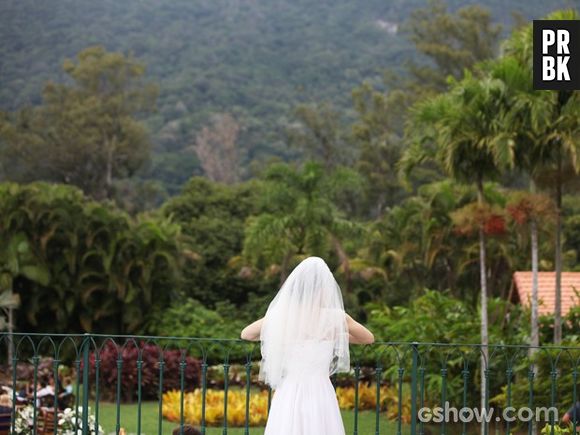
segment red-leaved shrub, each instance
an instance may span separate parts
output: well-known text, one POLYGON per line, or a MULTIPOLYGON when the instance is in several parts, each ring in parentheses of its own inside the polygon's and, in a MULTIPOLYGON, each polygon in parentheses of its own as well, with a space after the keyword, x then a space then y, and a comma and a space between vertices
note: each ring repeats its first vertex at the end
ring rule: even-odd
MULTIPOLYGON (((115 400, 117 391, 118 361, 122 362, 120 374, 121 390, 121 401, 130 402, 137 398, 138 390, 138 365, 139 353, 142 348, 141 383, 141 392, 143 400, 158 398, 159 389, 160 359, 160 351, 158 347, 152 344, 139 343, 139 348, 131 342, 122 347, 108 341, 99 352, 100 365, 99 374, 100 379, 99 390, 100 397, 106 400, 115 400)), ((163 374, 163 392, 180 388, 180 364, 182 360, 181 350, 163 350, 164 369, 163 374)), ((199 359, 186 355, 183 359, 185 363, 184 372, 184 390, 190 391, 200 386, 200 379, 201 365, 199 359)), ((94 392, 95 374, 95 354, 93 351, 89 357, 89 372, 91 388, 94 392)))

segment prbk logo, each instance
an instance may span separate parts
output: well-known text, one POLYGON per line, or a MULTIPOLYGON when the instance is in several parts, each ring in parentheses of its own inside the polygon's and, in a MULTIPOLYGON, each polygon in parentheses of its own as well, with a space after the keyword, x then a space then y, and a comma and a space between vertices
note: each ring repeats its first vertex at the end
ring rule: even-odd
POLYGON ((580 20, 533 20, 533 84, 535 90, 580 90, 580 20))

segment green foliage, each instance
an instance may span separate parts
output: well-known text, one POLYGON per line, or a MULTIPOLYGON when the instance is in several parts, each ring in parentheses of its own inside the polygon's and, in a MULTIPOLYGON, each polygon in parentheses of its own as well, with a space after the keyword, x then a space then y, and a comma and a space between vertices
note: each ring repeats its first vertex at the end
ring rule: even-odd
POLYGON ((13 114, 0 122, 0 155, 3 161, 2 172, 8 179, 20 181, 46 180, 76 185, 87 194, 97 198, 110 198, 113 194, 113 180, 133 175, 147 160, 149 155, 149 142, 145 127, 134 117, 150 110, 154 105, 156 88, 143 86, 140 80, 145 68, 131 57, 126 57, 120 53, 109 53, 100 46, 87 48, 78 54, 78 63, 66 59, 62 68, 74 84, 68 85, 49 83, 44 88, 42 105, 13 114))
POLYGON ((559 435, 563 434, 567 434, 571 433, 571 429, 569 428, 563 428, 556 424, 554 425, 547 424, 541 429, 541 434, 559 435))
POLYGON ((359 228, 355 223, 347 220, 336 204, 336 199, 346 192, 356 193, 360 185, 359 178, 355 172, 344 168, 338 168, 328 174, 321 165, 313 162, 307 162, 300 170, 285 164, 275 164, 270 166, 264 176, 264 189, 261 196, 260 213, 248 220, 244 245, 244 255, 255 265, 263 269, 273 264, 281 267, 282 276, 284 279, 296 257, 311 255, 327 256, 331 252, 335 252, 340 262, 348 261, 341 240, 346 235, 355 233, 359 228))
MULTIPOLYGON (((411 301, 405 306, 396 306, 391 308, 385 305, 372 304, 368 306, 370 313, 368 325, 373 332, 377 340, 387 341, 457 343, 471 344, 480 342, 480 323, 478 311, 471 305, 461 300, 439 291, 425 290, 424 294, 411 301)), ((496 322, 490 322, 490 343, 522 343, 526 328, 523 313, 520 309, 498 298, 490 299, 489 314, 496 322)))
MULTIPOLYGON (((519 167, 528 171, 537 184, 543 187, 554 187, 570 181, 578 174, 580 163, 579 151, 580 147, 580 127, 578 121, 578 115, 580 111, 580 95, 578 91, 533 91, 531 62, 532 50, 532 25, 527 25, 512 34, 504 44, 504 56, 486 66, 489 76, 504 83, 510 109, 506 111, 503 127, 516 146, 515 150, 519 167)), ((554 20, 558 19, 579 20, 580 16, 573 10, 556 11, 545 18, 554 20)))
POLYGON ((254 211, 262 190, 260 183, 252 182, 229 186, 211 182, 203 177, 193 177, 179 194, 167 201, 162 208, 162 213, 180 225, 184 234, 188 236, 190 243, 191 255, 194 260, 188 268, 183 271, 185 293, 209 307, 224 298, 237 304, 241 304, 247 301, 250 292, 260 292, 262 286, 268 286, 267 280, 261 282, 241 272, 241 266, 230 261, 240 254, 243 246, 245 221, 254 211))
POLYGON ((433 160, 450 176, 460 181, 481 183, 484 179, 496 178, 505 170, 513 166, 514 160, 514 142, 501 130, 501 123, 496 120, 508 109, 505 84, 501 80, 485 77, 478 77, 468 72, 461 81, 451 81, 449 91, 421 102, 412 109, 412 119, 408 131, 411 147, 404 155, 402 166, 406 171, 425 161, 433 160))
POLYGON ((402 142, 397 130, 403 122, 404 112, 393 108, 400 102, 398 98, 402 94, 393 92, 386 94, 375 91, 368 82, 353 90, 353 98, 358 117, 352 125, 352 135, 360 150, 356 167, 366 181, 364 197, 367 203, 365 208, 371 216, 380 216, 386 208, 398 203, 405 196, 398 178, 396 166, 401 156, 402 142))
MULTIPOLYGON (((383 284, 382 299, 389 304, 402 304, 423 292, 424 287, 442 291, 448 289, 452 295, 472 302, 475 298, 473 283, 478 281, 477 245, 473 238, 459 233, 454 224, 452 217, 455 212, 473 201, 476 196, 475 189, 446 180, 423 185, 417 194, 406 199, 390 210, 379 220, 368 224, 367 236, 359 255, 386 274, 387 278, 383 284)), ((488 241, 491 295, 506 297, 502 290, 509 286, 511 278, 505 271, 510 269, 512 265, 524 263, 528 256, 511 237, 501 237, 488 241)), ((505 192, 496 185, 489 183, 484 185, 485 198, 496 208, 503 207, 505 192)))
POLYGON ((67 331, 140 332, 144 326, 150 311, 161 308, 168 304, 177 285, 182 261, 182 238, 179 227, 168 220, 147 216, 140 216, 135 220, 108 203, 97 203, 86 198, 78 189, 66 186, 37 183, 21 186, 11 183, 2 183, 0 187, 0 234, 7 239, 2 245, 2 271, 13 291, 20 295, 25 310, 19 313, 16 323, 19 329, 58 332, 67 331))
POLYGON ((411 64, 410 71, 413 77, 412 86, 420 88, 422 93, 446 91, 448 76, 459 80, 463 75, 465 70, 471 70, 477 62, 494 57, 502 26, 494 25, 490 11, 478 5, 471 5, 463 7, 453 14, 448 12, 446 4, 441 0, 431 0, 428 7, 413 11, 408 24, 411 41, 415 44, 417 51, 430 59, 433 66, 429 65, 421 66, 411 64))
MULTIPOLYGON (((380 338, 479 342, 474 283, 478 283, 478 247, 470 231, 461 231, 453 217, 462 213, 470 229, 486 223, 474 219, 476 189, 447 180, 429 182, 445 173, 457 181, 474 182, 495 216, 503 215, 508 192, 484 179, 501 179, 512 165, 541 175, 546 166, 536 166, 531 157, 545 156, 549 175, 555 164, 553 146, 577 158, 578 93, 533 93, 529 88, 529 27, 505 44, 505 57, 474 67, 493 54, 498 30, 481 7, 447 10, 437 3, 413 16, 409 27, 411 39, 426 57, 426 65, 411 67, 412 81, 378 83, 378 70, 390 63, 391 50, 408 50, 400 35, 387 34, 380 23, 392 15, 399 24, 415 1, 397 5, 398 12, 374 0, 364 7, 349 1, 311 3, 278 1, 241 6, 228 0, 187 3, 180 0, 171 5, 139 5, 149 11, 163 11, 149 19, 169 28, 160 38, 141 37, 128 27, 123 49, 137 43, 139 57, 150 63, 153 77, 163 77, 159 111, 146 119, 159 146, 150 171, 159 171, 173 194, 184 180, 199 172, 199 158, 184 149, 213 113, 231 112, 240 125, 240 146, 251 160, 271 154, 292 156, 271 133, 290 130, 295 144, 314 160, 299 165, 256 162, 254 168, 265 167, 258 180, 225 186, 195 176, 157 212, 131 217, 109 202, 92 202, 77 189, 54 184, 0 185, 0 284, 20 296, 26 309, 16 318, 19 328, 62 331, 137 332, 144 330, 165 334, 237 336, 243 322, 259 316, 293 265, 308 254, 325 256, 344 289, 346 305, 364 318, 363 304, 378 301, 370 318, 380 338), (425 170, 413 180, 414 193, 404 192, 395 172, 402 153, 404 169, 421 164, 425 170), (353 92, 356 119, 349 134, 346 127, 352 120, 346 89, 368 77, 368 81, 353 92), (194 27, 202 43, 181 44, 194 27), (402 137, 408 107, 417 100, 408 123, 408 137, 402 137), (448 92, 422 100, 423 96, 448 86, 448 92), (351 162, 356 157, 356 172, 338 164, 351 162), (293 110, 299 122, 285 118, 293 110), (371 215, 377 221, 357 222, 371 215), (345 56, 355 48, 359 57, 345 56), (294 92, 303 85, 304 94, 294 92)), ((22 180, 44 178, 78 185, 95 197, 112 197, 132 213, 156 207, 164 197, 163 187, 127 177, 143 169, 149 147, 143 122, 155 93, 143 83, 144 67, 133 57, 91 46, 63 66, 68 84, 46 84, 43 105, 0 115, 0 149, 5 150, 1 176, 22 180)), ((514 225, 487 242, 491 327, 491 341, 526 341, 527 323, 517 310, 495 298, 507 299, 512 270, 528 267, 528 246, 514 225)), ((572 204, 564 225, 570 268, 578 257, 578 211, 572 204)), ((105 0, 103 10, 122 11, 128 24, 143 20, 132 0, 117 5, 105 0)), ((553 247, 546 236, 541 245, 541 267, 548 268, 553 247)), ((116 41, 119 35, 94 29, 103 38, 116 41)), ((16 66, 7 64, 5 73, 12 84, 16 66)), ((49 27, 60 19, 48 12, 49 27)), ((3 10, 13 15, 17 7, 11 4, 3 10)), ((30 88, 22 87, 22 95, 34 95, 30 88)), ((80 0, 79 11, 88 6, 80 0)))
MULTIPOLYGON (((152 326, 151 332, 163 336, 187 337, 208 338, 238 338, 245 324, 243 319, 238 316, 229 317, 225 317, 217 311, 208 309, 202 305, 199 301, 190 298, 176 303, 175 303, 161 313, 152 326)), ((227 306, 222 308, 227 310, 227 306)))
MULTIPOLYGON (((451 78, 459 79, 478 62, 491 58, 494 54, 501 26, 493 25, 490 12, 477 5, 466 6, 450 13, 443 1, 431 1, 428 6, 414 11, 406 24, 406 33, 424 59, 422 63, 408 62, 406 73, 401 75, 391 70, 384 78, 386 91, 374 88, 368 81, 353 91, 354 104, 359 116, 353 125, 353 135, 361 147, 358 168, 369 181, 367 191, 371 215, 380 215, 385 207, 397 203, 403 196, 396 168, 402 154, 404 125, 408 118, 408 109, 425 98, 447 89, 447 81, 451 78)), ((421 172, 416 172, 408 179, 414 187, 441 177, 434 168, 423 167, 421 172)), ((417 150, 406 150, 404 163, 417 150)), ((421 126, 415 119, 409 130, 414 131, 421 126)))
MULTIPOLYGON (((568 343, 573 344, 580 341, 580 306, 572 306, 566 315, 562 327, 562 332, 563 336, 567 341, 568 343)), ((539 317, 540 331, 540 341, 544 343, 549 343, 553 335, 554 314, 546 314, 539 317)), ((576 293, 580 292, 580 289, 575 289, 576 293)))
MULTIPOLYGON (((474 397, 479 388, 478 376, 481 369, 478 364, 480 356, 478 348, 467 345, 480 343, 480 321, 479 310, 466 302, 439 291, 425 290, 424 294, 411 301, 407 306, 396 306, 392 308, 383 305, 371 304, 367 307, 370 311, 368 325, 378 340, 394 342, 449 343, 466 345, 457 347, 433 346, 424 345, 420 347, 421 363, 425 371, 425 404, 440 403, 443 383, 445 381, 447 399, 452 403, 461 403, 463 390, 463 370, 468 366, 467 391, 469 397, 474 397), (444 381, 442 374, 442 369, 447 369, 444 381)), ((526 319, 519 307, 513 306, 501 299, 489 299, 489 315, 490 319, 489 338, 491 344, 522 343, 526 319)), ((501 355, 493 355, 490 361, 490 369, 494 375, 490 380, 490 386, 493 391, 498 391, 505 381, 502 372, 497 372, 498 368, 502 368, 504 360, 501 355)), ((402 362, 388 352, 384 352, 389 360, 383 364, 387 372, 393 376, 401 363, 409 366, 410 357, 406 357, 402 362)))
MULTIPOLYGON (((555 406, 558 410, 558 415, 562 416, 574 404, 572 395, 576 382, 573 374, 578 356, 577 351, 570 352, 546 349, 538 352, 531 356, 522 354, 514 362, 514 375, 511 386, 511 405, 517 409, 523 407, 528 406, 530 394, 530 372, 535 373, 532 386, 533 398, 535 406, 555 406), (552 400, 552 385, 554 389, 554 400, 552 400)), ((503 407, 507 406, 507 385, 502 388, 500 393, 492 397, 491 401, 503 407)), ((563 340, 562 345, 575 344, 563 340)))
MULTIPOLYGON (((511 405, 516 408, 528 406, 530 390, 530 371, 534 372, 533 389, 534 403, 540 406, 552 406, 552 384, 553 382, 555 395, 553 404, 558 408, 560 417, 573 405, 572 394, 577 381, 574 377, 580 355, 577 348, 580 337, 580 307, 576 306, 571 309, 563 319, 563 336, 562 347, 573 347, 569 349, 545 348, 532 355, 520 354, 518 358, 513 361, 514 378, 511 387, 511 405)), ((551 343, 553 335, 554 315, 540 316, 540 344, 551 343)), ((499 394, 492 398, 493 402, 503 407, 507 406, 507 386, 504 386, 499 394)), ((577 400, 580 393, 577 391, 577 400)))
POLYGON ((297 122, 288 128, 289 144, 301 150, 305 160, 320 161, 328 171, 339 165, 347 165, 352 160, 353 150, 347 145, 343 127, 345 123, 339 111, 327 103, 315 105, 299 105, 295 111, 297 122))

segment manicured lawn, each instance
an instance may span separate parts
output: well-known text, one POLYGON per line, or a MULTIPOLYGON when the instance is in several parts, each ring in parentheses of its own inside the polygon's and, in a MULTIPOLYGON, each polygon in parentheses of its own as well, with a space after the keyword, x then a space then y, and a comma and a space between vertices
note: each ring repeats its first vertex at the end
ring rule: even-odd
MULTIPOLYGON (((142 405, 141 434, 146 435, 153 435, 158 433, 158 407, 157 402, 144 402, 142 405)), ((116 405, 113 403, 100 403, 99 408, 99 422, 107 434, 114 433, 116 424, 116 405)), ((129 434, 137 432, 137 404, 122 404, 120 413, 121 425, 129 434)), ((359 413, 359 418, 358 433, 361 435, 373 435, 375 432, 375 416, 374 412, 364 411, 359 413)), ((347 434, 353 433, 354 423, 354 411, 343 411, 342 413, 347 434)), ((396 422, 390 422, 381 416, 381 433, 386 434, 392 434, 396 433, 396 422)), ((176 424, 163 419, 163 434, 171 434, 176 424)), ((224 430, 220 427, 216 428, 211 427, 205 432, 210 435, 222 435, 224 430)), ((244 428, 232 428, 228 430, 228 434, 235 435, 240 435, 244 434, 244 428)), ((250 434, 255 435, 262 435, 265 430, 261 427, 250 428, 250 434)), ((403 434, 409 433, 408 427, 403 427, 403 434)), ((94 413, 94 403, 90 408, 94 413)))

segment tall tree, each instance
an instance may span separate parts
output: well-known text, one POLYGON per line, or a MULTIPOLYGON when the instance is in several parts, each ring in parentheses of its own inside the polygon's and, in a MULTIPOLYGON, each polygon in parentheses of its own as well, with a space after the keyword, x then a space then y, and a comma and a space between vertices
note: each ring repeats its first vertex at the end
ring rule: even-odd
POLYGON ((532 274, 532 288, 530 304, 531 308, 530 325, 531 326, 530 345, 533 346, 530 350, 530 354, 535 353, 540 343, 539 321, 538 310, 539 303, 538 294, 539 248, 539 236, 541 231, 547 229, 553 222, 554 212, 555 208, 553 202, 549 198, 544 195, 536 193, 531 188, 532 192, 515 192, 510 195, 510 200, 507 207, 508 211, 517 227, 522 229, 529 235, 531 256, 532 274))
POLYGON ((366 83, 353 90, 353 100, 358 117, 352 126, 352 135, 359 148, 359 154, 356 168, 363 175, 367 182, 366 187, 367 208, 371 217, 380 217, 384 212, 386 207, 390 207, 399 202, 404 193, 403 189, 398 179, 396 165, 400 158, 402 141, 395 128, 402 123, 403 112, 393 110, 395 92, 388 94, 376 92, 366 83))
MULTIPOLYGON (((460 79, 464 70, 473 68, 476 63, 493 57, 496 51, 501 27, 492 23, 491 13, 479 6, 471 5, 450 13, 442 0, 432 0, 426 7, 415 10, 404 27, 409 38, 420 55, 421 61, 407 64, 407 75, 386 72, 382 89, 377 89, 366 82, 352 92, 358 117, 353 126, 354 136, 360 148, 358 166, 360 171, 370 182, 368 194, 374 203, 375 212, 383 207, 389 196, 397 197, 397 187, 392 177, 393 158, 399 156, 408 108, 421 99, 446 89, 448 77, 460 79), (377 180, 382 174, 383 180, 377 180)), ((424 167, 413 173, 413 185, 417 186, 441 178, 441 174, 431 168, 424 167)))
MULTIPOLYGON (((401 168, 407 173, 415 166, 427 160, 434 160, 450 176, 458 181, 475 184, 477 191, 477 209, 483 209, 486 205, 483 186, 484 180, 498 177, 504 169, 513 165, 513 143, 500 134, 496 120, 497 114, 505 110, 504 87, 502 81, 485 78, 481 78, 468 74, 461 81, 452 81, 449 91, 421 102, 412 109, 408 132, 410 144, 401 161, 401 168)), ((488 326, 487 300, 488 294, 486 256, 486 242, 484 225, 480 222, 478 230, 479 238, 479 258, 480 278, 482 366, 481 381, 481 404, 485 407, 486 389, 484 368, 487 364, 488 326)))
MULTIPOLYGON (((532 26, 528 25, 514 33, 504 46, 505 58, 492 67, 492 74, 504 81, 509 87, 511 94, 506 126, 505 130, 517 144, 516 150, 520 167, 527 170, 536 185, 553 190, 556 210, 555 254, 555 302, 554 325, 554 344, 560 344, 562 335, 561 294, 562 255, 562 199, 565 183, 577 177, 580 170, 580 91, 535 91, 532 87, 532 26)), ((546 18, 552 20, 576 20, 580 18, 575 10, 553 12, 546 18)))
POLYGON ((42 105, 4 116, 0 123, 0 151, 6 164, 2 171, 7 178, 19 181, 43 180, 61 182, 78 186, 86 193, 98 199, 113 197, 113 180, 133 175, 148 159, 150 146, 147 131, 137 116, 154 108, 157 91, 156 87, 143 83, 144 66, 132 57, 114 52, 107 52, 102 46, 94 46, 81 51, 75 61, 66 59, 62 67, 72 84, 48 83, 44 88, 42 105))
POLYGON ((240 126, 234 118, 228 113, 213 115, 210 126, 205 126, 197 135, 193 148, 207 177, 213 181, 231 184, 239 180, 239 151, 237 142, 240 129, 240 126))
POLYGON ((502 26, 493 24, 490 12, 478 5, 471 5, 458 9, 455 14, 449 12, 443 0, 430 0, 428 6, 414 11, 407 24, 410 39, 415 45, 417 51, 429 59, 430 64, 419 65, 415 63, 410 63, 411 82, 413 87, 419 87, 426 91, 444 91, 447 86, 447 77, 461 78, 465 69, 470 69, 477 63, 483 60, 492 58, 495 54, 502 26))
POLYGON ((254 279, 254 275, 249 273, 249 269, 241 270, 245 265, 242 260, 239 269, 235 260, 231 260, 242 252, 244 237, 244 225, 248 217, 254 214, 261 196, 261 186, 258 180, 228 185, 212 182, 205 177, 192 177, 179 194, 166 201, 162 208, 162 213, 180 226, 184 235, 188 237, 190 253, 195 259, 189 267, 183 271, 183 280, 187 295, 212 308, 225 300, 229 301, 238 306, 247 302, 249 293, 260 293, 261 287, 254 279))
POLYGON ((308 160, 317 161, 322 163, 327 172, 332 171, 336 166, 349 163, 352 159, 352 152, 345 142, 341 113, 329 103, 320 103, 315 105, 301 105, 296 108, 295 115, 297 121, 288 127, 288 134, 289 144, 299 149, 308 160))

